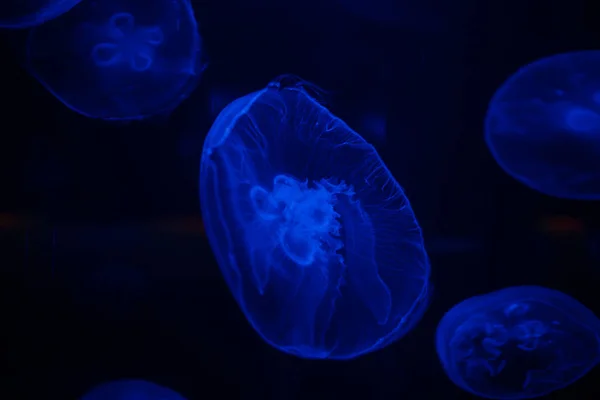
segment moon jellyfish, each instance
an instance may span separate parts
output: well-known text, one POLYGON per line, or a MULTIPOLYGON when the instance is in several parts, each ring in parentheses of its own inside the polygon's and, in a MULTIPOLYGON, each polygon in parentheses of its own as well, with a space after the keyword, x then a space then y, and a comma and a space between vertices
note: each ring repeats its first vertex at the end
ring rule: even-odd
POLYGON ((0 28, 28 28, 40 24, 57 17, 68 11, 82 0, 3 0, 0 3, 0 28))
POLYGON ((505 289, 465 300, 448 311, 439 324, 436 337, 437 351, 442 364, 451 380, 461 388, 479 396, 495 399, 521 399, 542 396, 571 384, 586 374, 600 359, 600 320, 588 309, 576 300, 558 291, 536 286, 519 286, 505 289))
POLYGON ((493 97, 489 106, 485 124, 485 135, 488 146, 499 165, 510 175, 529 187, 552 196, 576 199, 600 199, 600 113, 600 51, 584 51, 557 55, 539 60, 520 69, 503 84, 493 97))
POLYGON ((185 398, 171 389, 158 385, 154 383, 142 380, 119 380, 102 384, 93 388, 79 400, 172 400, 185 400, 185 398))
POLYGON ((150 5, 145 0, 86 0, 64 16, 34 29, 29 37, 28 48, 28 66, 33 75, 52 93, 69 108, 86 116, 110 120, 122 120, 141 119, 156 114, 168 113, 178 106, 193 90, 203 69, 200 39, 195 18, 189 0, 156 0, 150 5))
POLYGON ((318 102, 319 89, 297 78, 285 75, 273 81, 264 89, 234 100, 219 114, 204 143, 200 172, 200 194, 203 218, 210 243, 229 287, 248 320, 265 341, 285 352, 304 358, 348 359, 383 347, 407 333, 421 317, 427 305, 430 268, 419 226, 406 196, 373 147, 318 102))

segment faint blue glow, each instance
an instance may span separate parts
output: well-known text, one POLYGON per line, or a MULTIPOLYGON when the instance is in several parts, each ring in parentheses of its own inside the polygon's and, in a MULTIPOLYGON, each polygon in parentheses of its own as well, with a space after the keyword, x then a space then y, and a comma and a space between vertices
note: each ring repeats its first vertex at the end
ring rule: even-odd
POLYGON ((383 112, 369 112, 361 115, 359 119, 359 124, 361 132, 364 132, 363 136, 370 139, 375 143, 380 143, 385 142, 387 133, 387 118, 383 112))
POLYGON ((123 262, 100 262, 94 261, 86 264, 85 269, 81 268, 67 271, 60 271, 64 278, 70 285, 70 292, 74 302, 88 310, 92 309, 94 313, 99 313, 111 318, 128 317, 143 303, 150 289, 151 282, 147 272, 141 267, 136 267, 123 262))
POLYGON ((419 32, 441 32, 447 30, 453 23, 453 21, 462 10, 460 1, 449 2, 437 0, 337 0, 339 4, 351 13, 360 18, 376 22, 382 24, 391 24, 403 27, 408 30, 419 32), (449 4, 453 4, 454 8, 450 8, 449 4))

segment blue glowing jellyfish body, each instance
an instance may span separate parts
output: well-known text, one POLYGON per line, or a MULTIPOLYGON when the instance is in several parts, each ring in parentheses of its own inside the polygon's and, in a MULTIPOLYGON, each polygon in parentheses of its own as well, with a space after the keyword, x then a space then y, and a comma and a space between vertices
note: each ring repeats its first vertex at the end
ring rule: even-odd
POLYGON ((564 387, 578 380, 600 361, 600 320, 587 308, 576 300, 558 291, 536 286, 520 286, 505 289, 468 299, 453 307, 443 318, 438 326, 436 340, 438 355, 447 374, 456 385, 472 393, 483 397, 497 399, 518 399, 539 397, 564 387))
POLYGON ((499 165, 510 175, 529 187, 549 195, 566 198, 583 199, 600 199, 600 124, 600 51, 584 51, 557 55, 537 61, 522 68, 505 82, 495 94, 489 105, 485 126, 485 135, 488 146, 499 165))
POLYGON ((38 25, 57 17, 68 11, 82 0, 2 0, 0 3, 0 28, 16 29, 27 28, 38 25))
POLYGON ((189 0, 156 0, 150 4, 144 0, 90 0, 84 2, 62 17, 35 28, 30 35, 28 46, 28 66, 33 75, 52 93, 69 108, 86 116, 110 120, 122 120, 141 119, 152 115, 170 112, 189 95, 195 87, 203 68, 200 39, 195 18, 189 0))
POLYGON ((142 380, 118 380, 102 384, 93 388, 80 399, 83 400, 186 400, 181 395, 169 388, 150 382, 142 380))
POLYGON ((205 141, 201 163, 200 192, 203 218, 210 242, 229 287, 248 320, 268 343, 286 352, 305 358, 351 358, 383 347, 407 333, 420 318, 427 305, 430 269, 420 230, 408 200, 372 146, 320 104, 311 94, 314 87, 302 81, 281 77, 264 89, 235 100, 219 114, 205 141))

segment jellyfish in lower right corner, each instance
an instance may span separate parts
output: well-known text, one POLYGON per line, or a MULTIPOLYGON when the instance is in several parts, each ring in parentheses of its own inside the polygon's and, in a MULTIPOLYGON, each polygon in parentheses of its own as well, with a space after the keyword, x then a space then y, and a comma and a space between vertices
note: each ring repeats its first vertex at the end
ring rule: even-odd
POLYGON ((57 98, 70 109, 89 117, 107 120, 134 120, 171 112, 193 91, 205 66, 197 24, 190 0, 156 0, 150 4, 143 0, 86 0, 65 15, 33 29, 29 37, 27 52, 27 66, 29 71, 57 98))
POLYGON ((144 380, 124 380, 126 379, 104 383, 93 388, 79 399, 81 400, 187 400, 172 389, 144 380))
POLYGON ((478 396, 494 399, 522 399, 539 397, 572 384, 582 377, 600 361, 600 321, 590 310, 573 298, 556 290, 535 286, 517 286, 470 298, 456 305, 444 315, 438 327, 436 337, 436 345, 439 358, 448 376, 457 386, 478 396))
POLYGON ((489 105, 485 122, 485 138, 490 151, 497 162, 509 175, 531 188, 548 195, 563 198, 586 200, 600 199, 600 90, 600 51, 581 51, 561 54, 541 59, 523 67, 511 76, 495 93, 489 105))

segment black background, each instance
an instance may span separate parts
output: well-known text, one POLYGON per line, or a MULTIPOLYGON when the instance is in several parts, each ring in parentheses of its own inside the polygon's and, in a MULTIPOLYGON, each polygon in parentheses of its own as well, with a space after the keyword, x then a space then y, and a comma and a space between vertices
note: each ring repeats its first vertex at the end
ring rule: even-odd
MULTIPOLYGON (((600 314, 600 247, 598 243, 598 202, 565 201, 548 197, 523 187, 500 170, 485 147, 481 126, 489 98, 502 82, 520 66, 558 52, 600 48, 600 13, 582 0, 488 1, 396 0, 410 11, 396 19, 364 19, 356 14, 393 15, 362 6, 355 0, 227 0, 193 2, 209 63, 196 91, 172 115, 129 124, 108 123, 84 118, 66 108, 21 68, 22 32, 1 32, 0 112, 2 116, 0 156, 0 399, 76 399, 92 386, 116 378, 142 378, 171 387, 189 399, 222 398, 245 399, 466 399, 472 396, 451 384, 438 362, 434 346, 435 327, 446 310, 465 298, 513 285, 536 284, 562 290, 600 314), (294 73, 328 91, 330 109, 371 140, 411 200, 430 252, 435 290, 430 308, 411 334, 385 349, 349 362, 303 361, 279 352, 262 342, 246 321, 222 279, 202 229, 197 190, 199 157, 203 140, 219 108, 235 97, 263 87, 272 79, 283 73, 294 73), (365 111, 381 113, 387 123, 385 137, 371 132, 355 117, 365 111)), ((600 368, 568 388, 547 396, 554 399, 599 399, 600 368)))

